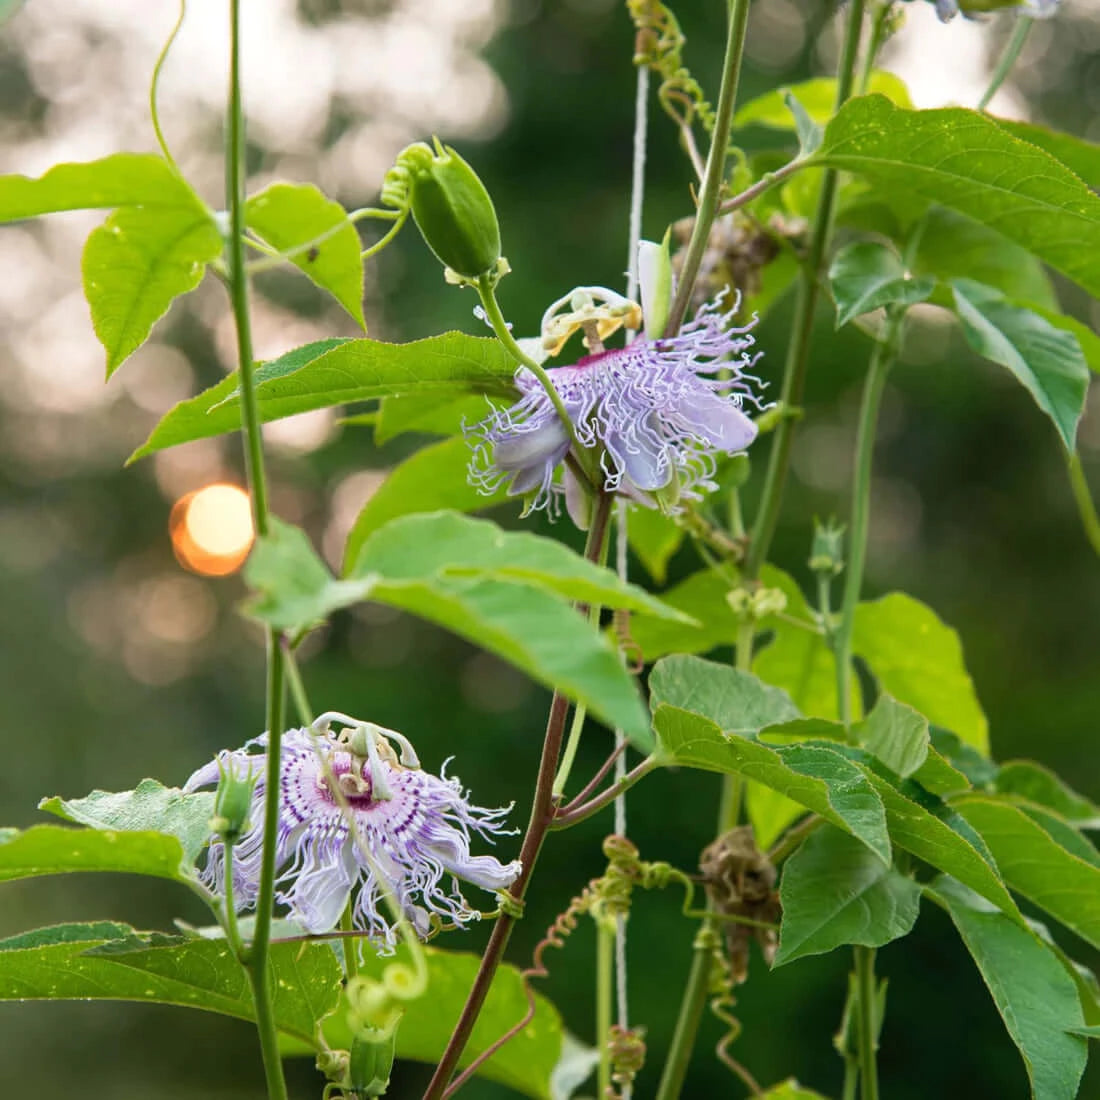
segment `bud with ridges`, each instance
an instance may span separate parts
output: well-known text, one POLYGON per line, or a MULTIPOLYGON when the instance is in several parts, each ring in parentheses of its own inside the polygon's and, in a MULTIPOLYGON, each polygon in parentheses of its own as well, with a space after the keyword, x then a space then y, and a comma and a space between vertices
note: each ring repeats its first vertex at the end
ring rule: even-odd
POLYGON ((839 525, 832 519, 823 524, 815 518, 814 525, 814 532, 809 563, 810 570, 818 574, 822 574, 831 579, 842 571, 844 566, 844 525, 839 525))
POLYGON ((219 781, 215 796, 214 816, 210 820, 211 831, 226 843, 232 845, 237 843, 243 834, 250 826, 249 817, 254 790, 259 777, 259 771, 247 766, 244 774, 240 774, 232 758, 227 756, 224 760, 219 760, 219 781))
POLYGON ((423 142, 408 146, 398 157, 397 170, 407 172, 409 203, 414 219, 426 243, 442 263, 464 279, 476 279, 496 270, 501 257, 501 242, 498 222, 492 201, 484 185, 469 164, 450 147, 441 145, 436 138, 434 152, 423 142))
POLYGON ((383 1029, 366 1029, 354 1038, 351 1045, 347 1077, 348 1091, 359 1100, 382 1096, 388 1088, 395 1055, 396 1021, 393 1026, 383 1029))

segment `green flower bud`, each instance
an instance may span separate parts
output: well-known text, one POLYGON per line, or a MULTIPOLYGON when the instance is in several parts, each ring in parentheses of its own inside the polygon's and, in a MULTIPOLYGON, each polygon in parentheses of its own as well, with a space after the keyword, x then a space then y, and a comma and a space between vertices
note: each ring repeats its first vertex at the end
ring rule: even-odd
POLYGON ((836 524, 833 519, 823 525, 815 519, 814 529, 809 566, 813 572, 825 575, 830 578, 843 571, 844 537, 845 526, 836 524))
POLYGON ((368 1029, 354 1039, 351 1047, 347 1079, 350 1092, 360 1100, 382 1096, 388 1088, 395 1055, 396 1027, 384 1029, 368 1029))
POLYGON ((470 165, 451 148, 443 146, 436 140, 435 153, 424 142, 411 145, 400 154, 397 163, 407 169, 411 211, 425 242, 443 264, 463 278, 474 279, 496 269, 501 256, 500 231, 492 201, 485 187, 470 165))
POLYGON ((227 844, 236 844, 242 835, 250 826, 249 818, 254 789, 260 773, 247 766, 242 775, 230 756, 223 760, 219 760, 219 781, 215 795, 214 815, 210 822, 211 830, 227 844))

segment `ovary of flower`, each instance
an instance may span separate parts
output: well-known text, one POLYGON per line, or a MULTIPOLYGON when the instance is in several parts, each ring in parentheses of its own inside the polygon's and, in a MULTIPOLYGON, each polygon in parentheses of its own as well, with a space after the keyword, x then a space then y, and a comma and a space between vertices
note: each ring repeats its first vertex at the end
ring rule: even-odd
MULTIPOLYGON (((356 722, 337 736, 328 729, 331 721, 343 721, 345 716, 328 714, 311 729, 291 729, 283 735, 280 766, 281 801, 276 843, 277 899, 289 908, 289 915, 312 934, 330 931, 351 899, 353 920, 384 954, 393 950, 397 932, 382 903, 388 895, 422 938, 428 936, 435 921, 446 919, 459 926, 478 916, 458 891, 458 877, 493 892, 508 888, 522 869, 518 860, 504 865, 492 856, 470 854, 471 831, 487 838, 512 833, 501 822, 511 807, 490 810, 470 805, 457 778, 437 777, 420 770, 412 747, 403 736, 371 723, 356 722), (447 874, 452 876, 449 890, 440 885, 447 874)), ((184 788, 190 790, 217 782, 219 765, 231 761, 259 774, 250 817, 254 825, 242 834, 233 856, 234 897, 238 910, 253 908, 257 899, 263 846, 264 755, 246 751, 252 746, 266 747, 266 734, 239 750, 220 754, 219 759, 194 773, 184 788)), ((217 893, 224 893, 225 845, 213 840, 201 876, 217 893)))
POLYGON ((593 327, 599 340, 604 341, 621 328, 638 329, 641 325, 641 307, 635 302, 609 289, 597 286, 576 288, 552 304, 544 314, 540 328, 543 348, 552 356, 557 355, 568 340, 575 332, 593 327))

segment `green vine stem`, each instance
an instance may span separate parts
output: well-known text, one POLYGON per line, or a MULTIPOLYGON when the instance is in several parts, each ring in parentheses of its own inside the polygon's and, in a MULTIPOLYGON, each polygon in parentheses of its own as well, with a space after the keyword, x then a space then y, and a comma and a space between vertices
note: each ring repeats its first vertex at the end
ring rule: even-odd
POLYGON ((876 952, 874 948, 855 946, 854 951, 857 980, 858 1002, 858 1036, 860 1071, 860 1100, 879 1100, 876 1053, 877 1049, 876 984, 874 967, 876 952))
MULTIPOLYGON (((555 692, 550 707, 529 821, 519 853, 523 869, 510 890, 514 900, 521 902, 546 835, 554 819, 555 805, 553 784, 562 748, 569 702, 561 692, 555 692)), ((502 913, 495 924, 472 987, 455 1028, 424 1095, 424 1100, 440 1100, 466 1046, 505 951, 516 918, 509 913, 502 913)), ((590 561, 598 561, 603 554, 609 528, 612 495, 601 491, 597 497, 585 549, 585 557, 590 561)))
POLYGON ((150 115, 156 139, 162 154, 177 177, 183 179, 177 164, 170 151, 160 123, 158 101, 159 83, 163 67, 181 29, 186 15, 186 0, 180 0, 178 17, 155 63, 151 80, 149 96, 150 115))
POLYGON ((1075 453, 1068 455, 1067 465, 1071 486, 1085 533, 1095 552, 1100 556, 1100 522, 1079 455, 1075 453))
MULTIPOLYGON (((819 289, 831 234, 837 190, 837 172, 827 168, 823 174, 821 195, 815 212, 812 235, 807 256, 801 271, 791 339, 786 359, 779 401, 786 408, 799 407, 802 401, 819 289)), ((780 512, 789 465, 796 419, 784 417, 776 427, 759 508, 757 513, 745 562, 744 575, 747 580, 756 580, 767 556, 780 512)), ((838 68, 835 110, 839 110, 851 96, 854 84, 866 0, 850 0, 844 41, 838 68)))
MULTIPOLYGON (((227 277, 236 329, 246 470, 250 488, 254 527, 259 538, 268 533, 268 508, 263 446, 254 377, 247 275, 244 258, 245 220, 245 147, 241 79, 240 0, 230 0, 230 64, 227 115, 226 183, 229 229, 226 250, 227 277)), ((274 897, 275 862, 280 790, 280 765, 285 687, 285 656, 278 633, 269 629, 267 640, 267 690, 266 723, 268 734, 264 842, 253 940, 243 955, 251 984, 269 1100, 288 1100, 279 1051, 268 972, 269 948, 274 897)))
POLYGON ((724 182, 730 130, 737 93, 749 12, 750 0, 732 0, 729 14, 725 55, 715 122, 693 229, 686 252, 676 296, 671 308, 665 332, 668 337, 677 333, 685 317, 704 254, 707 248, 711 228, 718 212, 721 190, 724 182))
POLYGON ((597 1075, 597 1097, 606 1097, 611 1094, 611 1064, 609 1039, 613 1016, 613 968, 615 927, 614 922, 610 923, 597 919, 596 1016, 596 1032, 599 1056, 597 1075))
POLYGON ((878 414, 887 376, 896 357, 904 310, 896 308, 888 312, 882 337, 875 345, 864 387, 858 425, 850 523, 850 534, 842 602, 839 617, 832 636, 835 656, 838 712, 844 726, 851 724, 851 694, 849 682, 852 651, 852 632, 856 607, 860 598, 866 554, 870 506, 870 490, 874 441, 878 414))
POLYGON ((984 112, 1012 69, 1021 52, 1033 25, 1033 19, 1021 13, 1017 17, 1016 26, 991 76, 990 82, 979 102, 977 109, 984 112))
POLYGON ((225 879, 224 894, 224 926, 227 940, 237 959, 243 962, 245 955, 245 950, 240 934, 234 894, 234 865, 234 845, 227 840, 224 844, 224 873, 225 879))

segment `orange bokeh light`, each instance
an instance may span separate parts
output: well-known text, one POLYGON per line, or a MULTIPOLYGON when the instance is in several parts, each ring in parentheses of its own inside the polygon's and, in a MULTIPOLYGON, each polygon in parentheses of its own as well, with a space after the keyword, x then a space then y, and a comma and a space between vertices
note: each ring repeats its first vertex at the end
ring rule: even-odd
POLYGON ((178 560, 187 568, 197 573, 214 576, 227 575, 237 570, 246 558, 251 548, 254 537, 249 495, 238 486, 222 483, 210 485, 182 496, 173 507, 170 519, 170 532, 174 551, 178 560))

